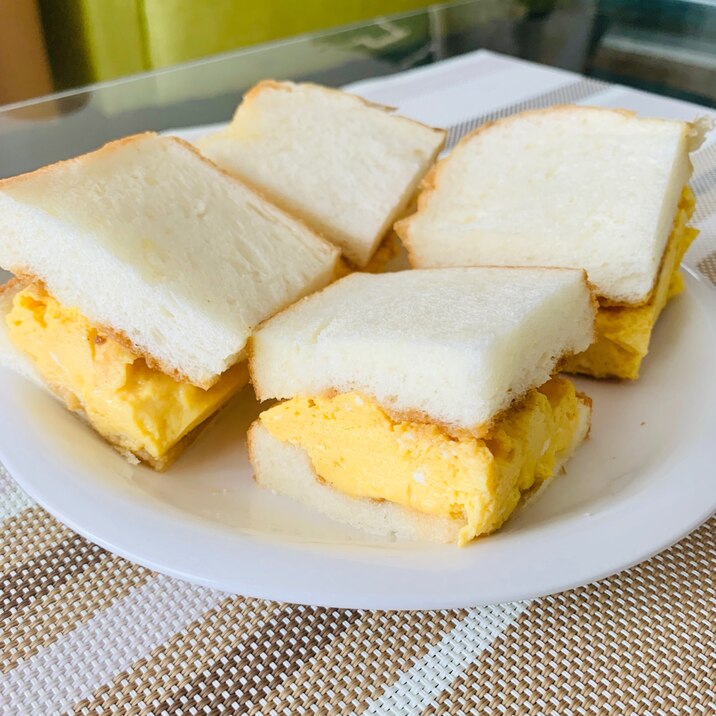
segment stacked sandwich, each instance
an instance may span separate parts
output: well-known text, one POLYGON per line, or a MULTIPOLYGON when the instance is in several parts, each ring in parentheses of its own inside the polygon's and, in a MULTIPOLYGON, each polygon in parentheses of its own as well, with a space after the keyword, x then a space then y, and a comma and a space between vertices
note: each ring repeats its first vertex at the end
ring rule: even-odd
POLYGON ((222 173, 191 146, 176 139, 146 133, 110 144, 96 152, 0 183, 0 265, 16 275, 1 294, 0 356, 3 362, 44 387, 79 414, 122 453, 164 470, 196 434, 197 429, 248 382, 245 347, 252 330, 263 319, 334 280, 339 251, 299 221, 271 204, 246 185, 222 173))
POLYGON ((587 348, 593 339, 594 307, 583 271, 567 269, 468 268, 406 271, 379 275, 355 274, 302 301, 265 323, 252 337, 250 364, 255 388, 259 399, 286 399, 263 413, 249 433, 249 450, 258 483, 310 505, 332 517, 375 534, 464 544, 501 526, 524 496, 552 477, 589 433, 590 400, 576 392, 571 382, 554 374, 562 360, 587 348))
POLYGON ((414 267, 488 265, 580 267, 586 270, 599 301, 596 342, 586 351, 570 360, 565 367, 570 371, 601 377, 636 378, 648 350, 653 327, 668 299, 683 290, 678 268, 682 257, 698 232, 687 224, 694 211, 694 198, 688 183, 692 168, 688 154, 701 143, 706 124, 639 118, 632 112, 573 106, 526 112, 483 126, 463 139, 451 154, 435 166, 424 181, 417 212, 395 226, 407 247, 414 267))

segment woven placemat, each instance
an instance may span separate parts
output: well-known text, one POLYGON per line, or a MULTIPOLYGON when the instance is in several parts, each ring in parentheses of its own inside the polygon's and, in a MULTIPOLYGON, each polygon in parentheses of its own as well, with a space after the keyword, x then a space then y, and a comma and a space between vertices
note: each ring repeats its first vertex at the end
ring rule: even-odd
MULTIPOLYGON (((555 714, 716 715, 716 517, 666 552, 634 568, 596 584, 535 601, 461 610, 393 613, 303 607, 235 597, 159 575, 113 555, 66 529, 30 500, 0 466, 0 619, 0 713, 16 715, 83 714, 392 714, 555 714)), ((698 267, 716 283, 716 145, 695 154, 693 187, 697 196, 696 223, 703 229, 695 254, 698 267)), ((525 108, 588 98, 606 87, 589 79, 570 84, 451 127, 450 143, 481 122, 525 108)))
POLYGON ((540 600, 464 610, 393 613, 301 607, 225 595, 156 574, 110 554, 63 527, 39 507, 29 505, 9 478, 0 473, 3 504, 19 511, 3 522, 0 559, 3 622, 0 655, 0 706, 5 714, 160 714, 193 713, 290 714, 607 714, 716 714, 716 517, 668 551, 632 569, 599 583, 540 600))

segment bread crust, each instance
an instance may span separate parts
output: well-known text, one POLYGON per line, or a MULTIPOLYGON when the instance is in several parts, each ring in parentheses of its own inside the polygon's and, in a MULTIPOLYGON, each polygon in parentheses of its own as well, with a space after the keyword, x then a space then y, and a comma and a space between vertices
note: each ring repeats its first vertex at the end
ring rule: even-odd
MULTIPOLYGON (((476 137, 497 126, 501 127, 529 116, 579 112, 583 111, 616 114, 632 119, 638 116, 633 110, 563 104, 544 108, 524 111, 499 119, 486 122, 461 138, 449 155, 435 163, 421 183, 418 194, 416 211, 412 215, 395 222, 394 229, 406 248, 410 265, 414 268, 419 268, 419 258, 413 245, 411 235, 414 222, 422 211, 426 209, 432 199, 432 194, 439 188, 442 172, 452 156, 452 152, 469 143, 476 137)), ((637 301, 631 302, 615 301, 605 296, 597 295, 602 305, 637 307, 645 305, 651 300, 659 273, 657 269, 650 289, 646 296, 637 301)), ((696 135, 703 137, 703 127, 697 122, 683 122, 683 133, 692 145, 690 138, 696 135)), ((674 121, 651 118, 639 118, 640 122, 655 122, 674 121)), ((675 216, 678 210, 678 200, 674 210, 675 216)))
POLYGON ((126 144, 130 144, 143 138, 154 137, 160 136, 155 132, 148 131, 132 135, 108 142, 97 149, 83 154, 40 167, 32 171, 4 179, 0 179, 0 191, 4 190, 32 179, 37 176, 54 171, 59 168, 71 165, 80 164, 89 157, 94 157, 105 153, 109 153, 126 144))

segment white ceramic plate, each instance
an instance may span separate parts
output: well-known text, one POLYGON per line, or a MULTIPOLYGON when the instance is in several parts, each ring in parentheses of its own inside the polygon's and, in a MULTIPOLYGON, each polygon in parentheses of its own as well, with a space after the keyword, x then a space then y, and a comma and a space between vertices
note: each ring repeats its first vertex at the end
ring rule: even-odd
POLYGON ((108 549, 161 572, 242 595, 329 606, 394 609, 459 607, 522 599, 552 593, 598 579, 649 557, 694 529, 716 509, 716 291, 702 278, 689 274, 686 293, 670 304, 656 330, 652 352, 637 383, 577 381, 594 400, 594 420, 591 438, 545 492, 515 516, 501 532, 464 548, 428 544, 392 543, 367 537, 260 489, 254 484, 244 445, 247 424, 258 410, 248 391, 217 419, 167 475, 130 466, 89 429, 45 394, 7 372, 0 371, 0 458, 26 491, 65 524, 108 549))

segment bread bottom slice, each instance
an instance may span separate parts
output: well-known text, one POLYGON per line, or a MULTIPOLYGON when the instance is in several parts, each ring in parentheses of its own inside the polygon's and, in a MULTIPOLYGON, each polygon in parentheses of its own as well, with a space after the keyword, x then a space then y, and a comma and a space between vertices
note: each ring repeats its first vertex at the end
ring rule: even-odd
MULTIPOLYGON (((466 520, 430 515, 390 502, 349 496, 324 483, 316 473, 307 453, 302 449, 273 437, 260 421, 256 421, 249 430, 248 439, 249 457, 254 468, 257 484, 320 512, 330 518, 371 534, 398 540, 458 543, 461 530, 466 526, 466 520)), ((578 402, 578 419, 572 442, 557 459, 553 475, 561 471, 576 449, 588 437, 591 421, 591 401, 580 394, 578 402)), ((523 493, 523 503, 534 493, 541 491, 549 480, 544 480, 532 490, 523 493)))

